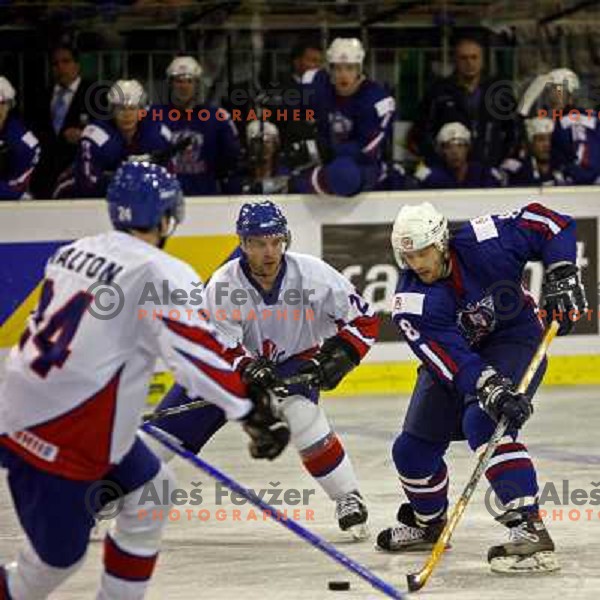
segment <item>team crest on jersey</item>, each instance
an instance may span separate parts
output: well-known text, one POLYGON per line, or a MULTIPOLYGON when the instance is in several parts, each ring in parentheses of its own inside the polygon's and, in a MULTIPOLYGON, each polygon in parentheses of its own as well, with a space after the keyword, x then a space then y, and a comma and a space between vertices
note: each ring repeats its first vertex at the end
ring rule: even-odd
POLYGON ((353 122, 340 112, 336 112, 330 115, 330 123, 331 131, 336 142, 342 142, 348 139, 353 129, 353 122))
POLYGON ((195 174, 205 172, 206 168, 205 162, 202 158, 202 151, 204 143, 204 137, 202 133, 184 130, 173 133, 173 144, 176 144, 186 138, 189 140, 189 144, 175 156, 173 160, 176 172, 180 174, 195 174))
POLYGON ((458 326, 462 334, 466 337, 470 344, 476 345, 490 333, 495 329, 496 321, 493 297, 490 295, 475 303, 468 303, 463 309, 458 312, 457 319, 458 326))

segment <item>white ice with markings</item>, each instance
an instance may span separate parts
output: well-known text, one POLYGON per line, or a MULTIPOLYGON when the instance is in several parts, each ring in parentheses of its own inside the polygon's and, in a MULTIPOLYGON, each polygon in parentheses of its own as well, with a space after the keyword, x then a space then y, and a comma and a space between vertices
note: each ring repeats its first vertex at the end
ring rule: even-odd
MULTIPOLYGON (((600 490, 600 392, 599 388, 545 388, 536 399, 536 411, 523 434, 537 468, 541 487, 554 484, 558 497, 547 487, 547 494, 562 503, 566 479, 571 493, 577 488, 587 490, 588 498, 583 504, 560 505, 549 501, 542 507, 549 513, 545 520, 556 545, 562 567, 559 573, 531 576, 503 576, 491 574, 485 561, 488 547, 506 538, 505 529, 494 522, 484 505, 486 482, 476 493, 454 537, 453 544, 420 596, 448 600, 545 599, 559 596, 570 599, 596 599, 600 588, 600 504, 589 498, 591 490, 600 490)), ((202 490, 202 504, 177 506, 166 529, 162 554, 147 598, 176 600, 242 598, 246 600, 272 599, 383 598, 381 594, 278 524, 263 520, 262 514, 248 505, 235 505, 229 496, 216 505, 216 484, 189 464, 177 458, 173 464, 182 490, 202 490), (349 580, 351 591, 328 591, 329 580, 349 580)), ((389 449, 405 410, 408 398, 325 399, 326 409, 350 453, 369 504, 372 540, 365 543, 346 542, 333 519, 334 506, 302 469, 297 455, 291 447, 276 463, 253 462, 247 456, 244 437, 235 423, 226 426, 207 447, 202 457, 254 490, 283 489, 279 497, 294 501, 306 491, 307 505, 278 506, 299 521, 400 589, 406 590, 405 573, 417 569, 426 558, 426 554, 388 555, 373 550, 373 540, 377 531, 392 524, 401 497, 389 449)), ((78 600, 94 597, 101 566, 101 543, 91 544, 84 567, 51 597, 57 600, 78 600)), ((11 560, 23 536, 14 515, 4 476, 0 480, 0 563, 11 560)), ((453 443, 448 458, 453 498, 460 492, 475 462, 465 443, 453 443)), ((266 491, 265 500, 275 499, 273 493, 266 491)))

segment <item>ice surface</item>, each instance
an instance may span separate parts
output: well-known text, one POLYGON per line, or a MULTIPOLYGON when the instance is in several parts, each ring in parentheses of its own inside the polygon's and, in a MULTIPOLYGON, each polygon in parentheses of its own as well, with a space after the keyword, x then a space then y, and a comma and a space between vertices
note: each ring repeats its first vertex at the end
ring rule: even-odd
MULTIPOLYGON (((179 506, 180 521, 167 524, 163 550, 147 598, 176 600, 240 598, 248 599, 378 598, 382 595, 275 522, 246 521, 250 506, 235 506, 228 501, 215 505, 216 484, 192 466, 178 459, 173 463, 182 489, 193 490, 191 482, 202 482, 202 505, 194 507, 179 506), (335 592, 327 590, 328 580, 350 580, 351 592, 335 592), (185 510, 210 510, 210 519, 204 522, 195 517, 189 521, 185 510), (216 520, 217 509, 224 510, 225 520, 216 520), (233 510, 239 510, 242 521, 233 521, 233 510)), ((390 455, 390 446, 406 407, 407 399, 365 397, 353 399, 328 399, 323 402, 353 461, 370 508, 372 540, 361 544, 347 542, 333 519, 334 506, 302 469, 295 451, 291 448, 275 463, 252 462, 247 456, 244 437, 235 423, 225 427, 205 450, 203 457, 246 485, 255 489, 272 488, 272 481, 280 489, 316 490, 306 506, 288 507, 288 516, 294 508, 300 510, 301 522, 404 591, 406 573, 420 567, 426 555, 387 555, 373 550, 373 539, 379 530, 392 524, 399 501, 399 489, 390 455), (306 522, 306 509, 314 511, 314 521, 306 522)), ((557 574, 515 577, 490 574, 485 557, 489 546, 505 538, 505 529, 495 523, 484 507, 485 482, 476 493, 454 537, 453 547, 445 556, 420 596, 450 600, 504 600, 561 598, 596 599, 600 591, 600 504, 588 499, 583 505, 544 505, 550 514, 546 521, 557 546, 563 569, 557 574)), ((536 411, 523 436, 537 466, 541 486, 552 481, 561 496, 564 478, 569 480, 570 491, 579 488, 592 491, 592 482, 600 482, 600 390, 596 388, 556 388, 543 390, 536 399, 536 411)), ((58 600, 93 598, 101 567, 101 544, 91 544, 84 567, 52 597, 58 600)), ((0 479, 0 562, 11 560, 22 537, 12 509, 4 478, 0 479)), ((465 442, 452 445, 448 458, 453 498, 460 492, 474 464, 465 442)))

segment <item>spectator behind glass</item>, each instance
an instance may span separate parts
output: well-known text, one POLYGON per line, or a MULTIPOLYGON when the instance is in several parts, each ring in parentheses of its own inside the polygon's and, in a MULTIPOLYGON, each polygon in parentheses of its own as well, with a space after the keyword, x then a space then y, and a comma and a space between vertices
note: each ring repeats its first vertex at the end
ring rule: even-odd
POLYGON ((321 68, 323 61, 323 54, 319 45, 310 41, 306 41, 296 45, 292 50, 291 55, 291 67, 292 65, 291 79, 298 84, 302 82, 302 77, 306 71, 321 68))
POLYGON ((31 187, 35 196, 39 198, 51 198, 57 179, 62 172, 72 164, 82 132, 88 122, 98 115, 98 110, 88 92, 91 82, 82 81, 78 54, 74 49, 62 46, 52 50, 50 55, 53 83, 52 87, 41 94, 40 98, 30 105, 31 112, 30 119, 34 131, 40 140, 42 151, 40 162, 34 174, 31 187))
POLYGON ((436 137, 436 145, 443 164, 439 166, 439 161, 432 165, 423 164, 416 170, 415 175, 420 187, 426 189, 439 189, 500 187, 503 183, 503 175, 495 168, 491 168, 474 161, 469 161, 469 153, 471 149, 471 132, 461 123, 455 122, 445 124, 440 130, 436 137))
POLYGON ((280 164, 280 140, 278 128, 272 122, 255 120, 249 123, 246 130, 247 175, 244 179, 242 187, 243 193, 260 194, 286 193, 287 189, 289 170, 280 164))
POLYGON ((0 200, 14 200, 25 199, 29 197, 28 188, 30 178, 39 158, 39 147, 38 140, 32 132, 27 130, 22 122, 14 113, 13 109, 15 102, 16 93, 11 83, 7 78, 0 76, 0 200))
POLYGON ((185 195, 214 195, 222 193, 240 193, 239 177, 235 176, 240 162, 241 148, 237 130, 229 114, 224 109, 199 102, 199 90, 202 68, 193 56, 180 56, 173 59, 166 71, 170 103, 155 105, 148 111, 149 118, 155 119, 167 125, 173 134, 172 143, 175 147, 181 146, 181 150, 175 154, 170 165, 171 170, 176 173, 185 195))
POLYGON ((516 121, 510 111, 516 108, 516 103, 509 84, 499 86, 497 80, 482 80, 483 66, 483 49, 480 43, 472 39, 462 39, 455 45, 454 60, 455 69, 452 75, 434 83, 420 104, 417 118, 409 134, 409 146, 414 153, 423 157, 428 162, 434 163, 437 158, 434 137, 444 124, 451 122, 461 122, 470 130, 473 155, 478 157, 483 164, 490 166, 496 166, 515 149, 517 134, 516 121))
POLYGON ((554 121, 548 118, 540 118, 536 117, 525 120, 525 128, 527 139, 527 145, 520 158, 508 158, 502 163, 501 168, 506 175, 506 179, 509 186, 548 186, 563 185, 567 183, 565 175, 560 168, 552 159, 552 136, 554 128, 554 121))
POLYGON ((103 197, 114 173, 124 161, 134 158, 165 165, 172 157, 170 140, 171 133, 168 127, 159 121, 154 121, 149 118, 140 118, 142 109, 146 109, 146 92, 138 80, 120 80, 111 86, 107 98, 110 109, 110 119, 98 120, 93 122, 84 129, 72 170, 62 178, 55 193, 55 197, 103 197))
POLYGON ((588 115, 583 107, 578 106, 575 98, 580 86, 579 78, 571 69, 561 68, 552 71, 548 74, 549 82, 546 86, 545 93, 549 107, 548 116, 556 115, 555 124, 552 139, 552 151, 554 160, 562 165, 567 176, 574 184, 591 184, 598 183, 600 179, 600 123, 595 113, 588 115), (575 109, 579 111, 579 117, 569 117, 569 111, 575 109))

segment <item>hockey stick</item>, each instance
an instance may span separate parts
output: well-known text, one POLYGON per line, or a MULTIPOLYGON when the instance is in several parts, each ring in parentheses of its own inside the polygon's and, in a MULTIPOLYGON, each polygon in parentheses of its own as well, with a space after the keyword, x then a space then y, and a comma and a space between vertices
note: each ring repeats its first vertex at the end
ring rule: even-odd
MULTIPOLYGON (((487 467, 489 462, 506 430, 508 424, 506 417, 501 417, 488 443, 486 450, 480 457, 474 471, 455 505, 449 518, 442 532, 436 542, 427 561, 420 571, 408 574, 407 579, 408 588, 411 592, 420 590, 425 584, 440 560, 469 502, 471 497, 487 467)), ((549 346, 559 329, 558 321, 553 321, 547 330, 517 388, 518 393, 524 394, 527 390, 545 356, 549 346)))
POLYGON ((347 556, 330 543, 315 534, 294 521, 281 518, 277 510, 218 469, 176 443, 166 433, 146 422, 141 428, 169 449, 243 497, 274 520, 287 528, 304 540, 366 581, 372 586, 391 598, 403 600, 405 596, 390 584, 380 578, 366 567, 347 556))
MULTIPOLYGON (((143 422, 148 422, 158 420, 162 418, 180 414, 191 410, 195 410, 212 404, 209 401, 201 399, 184 404, 157 411, 146 413, 142 416, 143 422)), ((294 385, 306 385, 310 386, 316 383, 315 375, 310 374, 298 374, 281 380, 285 388, 294 385)), ((288 389, 286 395, 290 395, 288 389)))

